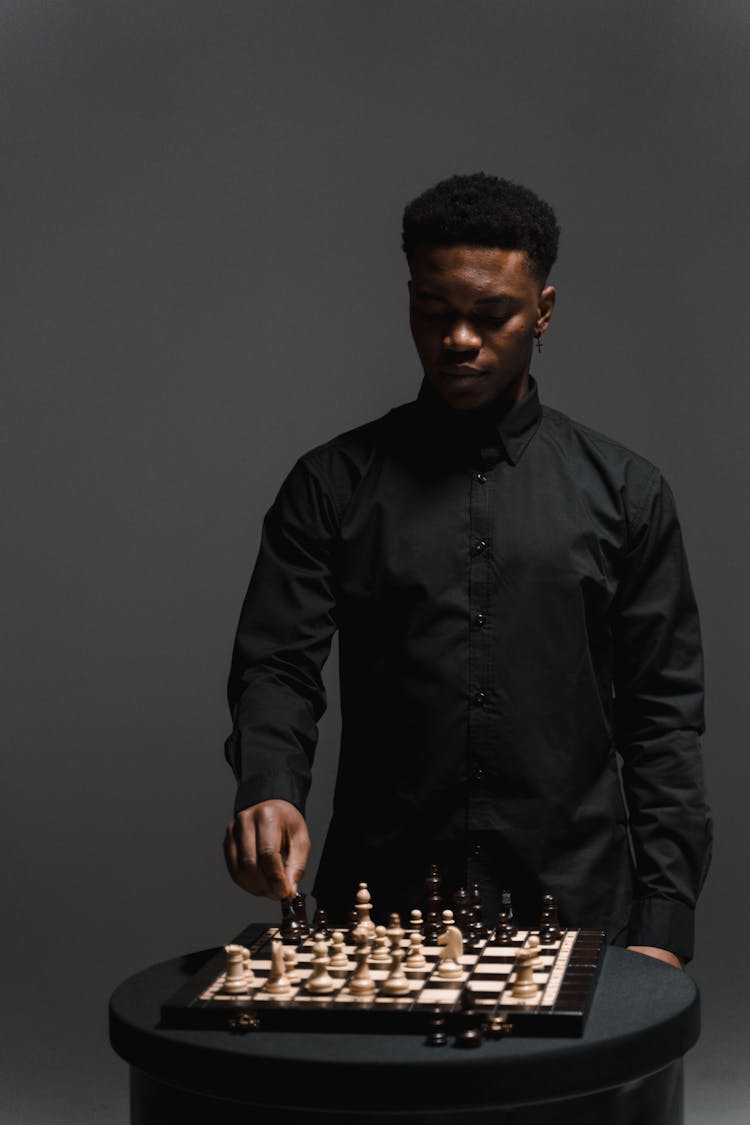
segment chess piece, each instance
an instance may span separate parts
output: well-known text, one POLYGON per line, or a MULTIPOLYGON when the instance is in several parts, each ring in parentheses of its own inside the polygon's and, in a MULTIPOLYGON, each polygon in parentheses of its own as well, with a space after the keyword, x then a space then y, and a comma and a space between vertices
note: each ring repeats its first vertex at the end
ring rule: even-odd
POLYGON ((442 910, 440 922, 439 933, 443 933, 450 927, 456 925, 452 908, 446 908, 442 910))
POLYGON ((293 944, 298 944, 302 937, 299 923, 294 915, 293 898, 286 898, 281 900, 282 919, 279 930, 279 934, 283 941, 293 944))
POLYGON ((552 916, 549 908, 545 908, 542 912, 539 924, 539 940, 542 945, 551 945, 557 940, 557 933, 552 921, 552 916))
POLYGON ((424 921, 421 909, 411 909, 410 916, 409 925, 408 929, 412 932, 417 932, 422 935, 424 931, 424 921))
POLYGON ((483 906, 483 901, 478 884, 473 884, 469 899, 469 903, 471 911, 471 922, 472 934, 476 941, 481 941, 487 938, 487 929, 484 923, 482 914, 483 906))
POLYGON ((432 1046, 443 1046, 447 1044, 448 1038, 445 1030, 446 1024, 445 1018, 441 1007, 436 1007, 429 1021, 425 1044, 432 1046))
POLYGON ((390 971, 382 985, 382 991, 385 995, 396 996, 408 994, 410 990, 409 981, 404 972, 403 965, 404 952, 400 945, 391 945, 391 966, 390 971))
POLYGON ((535 971, 542 969, 543 965, 540 954, 541 954, 540 941, 538 935, 532 934, 527 938, 526 947, 534 951, 534 958, 532 962, 532 970, 535 971))
POLYGON ((462 887, 455 892, 453 896, 455 924, 458 926, 464 936, 467 935, 470 919, 469 905, 469 896, 466 888, 462 887))
POLYGON ((326 940, 330 940, 331 934, 328 926, 328 922, 325 908, 318 906, 313 916, 312 930, 315 934, 320 933, 326 940))
POLYGON ((405 961, 406 969, 419 969, 425 967, 427 963, 423 950, 423 942, 421 934, 417 931, 412 931, 410 935, 410 942, 405 961))
POLYGON ((300 980, 300 973, 297 967, 297 956, 294 948, 286 944, 282 950, 286 976, 291 984, 297 984, 300 980))
POLYGON ((355 930, 353 936, 355 944, 355 951, 354 955, 356 966, 348 985, 349 992, 355 996, 364 998, 374 995, 376 991, 376 984, 370 973, 368 963, 370 956, 372 941, 370 933, 366 930, 355 930))
POLYGON ((353 944, 355 940, 354 935, 359 923, 359 915, 356 907, 353 907, 349 914, 347 927, 349 939, 353 944))
POLYGON ((220 992, 229 995, 242 994, 248 991, 248 983, 245 965, 245 947, 238 944, 227 944, 224 948, 226 959, 225 979, 220 992))
POLYGON ((552 895, 545 895, 543 899, 543 909, 549 913, 549 924, 554 933, 553 941, 559 940, 562 936, 562 930, 559 919, 557 899, 552 895))
POLYGON ((385 925, 380 924, 375 927, 375 936, 374 945, 370 959, 371 964, 376 965, 389 965, 391 960, 390 955, 390 942, 385 925))
POLYGON ((401 926, 400 917, 397 913, 390 913, 390 924, 386 932, 390 943, 390 952, 393 953, 394 949, 401 947, 401 942, 404 937, 405 932, 401 926))
POLYGON ((441 895, 442 881, 435 864, 432 864, 425 880, 425 885, 427 893, 426 902, 426 908, 424 916, 424 936, 428 945, 434 945, 440 930, 442 899, 441 895))
POLYGON ((243 946, 243 967, 248 988, 254 984, 255 978, 252 967, 250 950, 243 946))
POLYGON ((293 994, 293 987, 286 974, 286 969, 283 956, 284 945, 280 939, 273 939, 271 943, 272 954, 270 971, 264 985, 264 991, 278 998, 287 998, 293 994))
POLYGON ((456 1037, 453 1045, 463 1048, 473 1048, 481 1045, 483 1036, 482 1029, 484 1020, 482 1012, 476 1007, 470 989, 464 988, 460 997, 458 1009, 455 1016, 456 1037))
POLYGON ((501 909, 497 916, 495 927, 495 941, 499 944, 504 945, 511 944, 513 938, 517 932, 515 927, 510 921, 507 912, 501 909))
POLYGON ((463 951, 463 940, 460 930, 455 926, 450 926, 438 936, 437 943, 443 947, 440 954, 440 958, 437 970, 437 976, 442 979, 458 979, 462 977, 463 971, 460 961, 463 951))
POLYGON ((349 964, 349 959, 345 949, 345 938, 342 931, 338 930, 333 932, 329 955, 329 967, 333 969, 338 968, 348 968, 349 964))
POLYGON ((357 919, 357 928, 363 928, 370 934, 374 933, 374 924, 370 916, 372 908, 371 897, 369 890, 365 882, 360 882, 356 897, 356 904, 355 908, 357 919))
POLYGON ((312 971, 305 983, 306 990, 315 994, 326 994, 332 992, 336 987, 336 982, 328 971, 329 965, 328 944, 322 934, 316 932, 312 948, 312 971))
POLYGON ((510 891, 504 890, 501 894, 501 911, 505 913, 507 921, 506 923, 510 933, 511 938, 516 936, 517 930, 511 898, 510 891))
POLYGON ((536 996, 538 990, 537 985, 533 978, 533 963, 536 957, 536 948, 527 945, 517 950, 515 961, 515 979, 511 987, 512 995, 517 998, 528 1000, 536 996))
POLYGON ((310 925, 307 917, 306 908, 306 893, 299 892, 292 898, 291 907, 293 915, 298 924, 300 937, 302 940, 310 935, 310 925))

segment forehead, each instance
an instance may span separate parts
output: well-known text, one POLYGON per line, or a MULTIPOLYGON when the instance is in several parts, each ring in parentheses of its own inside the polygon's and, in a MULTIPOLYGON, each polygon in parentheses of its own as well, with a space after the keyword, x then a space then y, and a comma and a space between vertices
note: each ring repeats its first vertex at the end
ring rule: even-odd
POLYGON ((496 292, 535 293, 538 289, 538 282, 533 273, 531 261, 525 251, 466 246, 444 246, 425 244, 415 248, 410 266, 412 279, 418 287, 429 287, 432 291, 477 296, 487 296, 496 292))

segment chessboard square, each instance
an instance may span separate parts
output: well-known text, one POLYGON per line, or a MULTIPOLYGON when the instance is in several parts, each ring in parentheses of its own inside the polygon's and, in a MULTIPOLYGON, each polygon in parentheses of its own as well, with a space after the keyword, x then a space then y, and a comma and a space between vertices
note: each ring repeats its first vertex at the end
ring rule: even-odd
POLYGON ((495 980, 480 980, 474 977, 469 986, 472 993, 482 992, 499 994, 504 984, 495 980))
POLYGON ((463 965, 470 966, 474 964, 478 961, 478 956, 470 954, 462 954, 460 958, 460 963, 463 965))
POLYGON ((512 971, 514 967, 514 961, 509 961, 505 962, 500 962, 488 963, 480 962, 474 970, 473 976, 493 976, 497 978, 506 978, 512 971))
POLYGON ((420 1004, 443 1004, 452 1002, 459 998, 461 988, 446 988, 437 989, 429 988, 425 988, 419 995, 420 1004))

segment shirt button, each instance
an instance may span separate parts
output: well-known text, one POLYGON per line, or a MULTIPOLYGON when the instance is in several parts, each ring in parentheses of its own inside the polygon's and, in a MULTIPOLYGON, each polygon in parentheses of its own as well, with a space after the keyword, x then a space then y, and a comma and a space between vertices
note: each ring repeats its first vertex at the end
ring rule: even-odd
POLYGON ((473 545, 472 550, 473 553, 476 554, 480 553, 485 550, 487 546, 487 542, 483 539, 478 541, 473 545))
POLYGON ((485 474, 481 472, 476 472, 474 475, 474 479, 479 482, 484 483, 486 482, 487 478, 485 474))
POLYGON ((486 697, 485 693, 480 691, 475 694, 474 699, 474 703, 478 705, 483 705, 486 697))
POLYGON ((472 771, 471 777, 475 781, 481 781, 484 777, 484 770, 480 767, 475 767, 472 771))
POLYGON ((480 613, 476 613, 474 619, 474 623, 478 626, 484 625, 486 619, 484 614, 480 613))
POLYGON ((480 843, 474 843, 470 850, 471 857, 478 859, 481 855, 482 849, 480 843))

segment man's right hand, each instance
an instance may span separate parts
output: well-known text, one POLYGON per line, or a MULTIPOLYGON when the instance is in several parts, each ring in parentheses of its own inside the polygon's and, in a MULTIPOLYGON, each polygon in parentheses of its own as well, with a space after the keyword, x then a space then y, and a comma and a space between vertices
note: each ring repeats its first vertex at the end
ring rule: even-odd
POLYGON ((311 848, 309 833, 303 816, 292 804, 283 800, 268 800, 238 812, 227 828, 224 841, 225 860, 232 879, 245 891, 277 901, 295 895, 307 864, 311 848))

